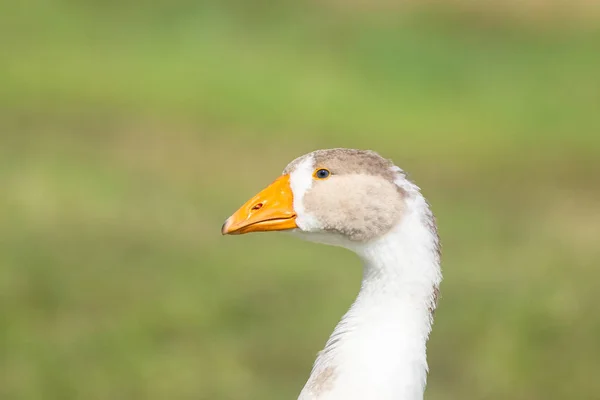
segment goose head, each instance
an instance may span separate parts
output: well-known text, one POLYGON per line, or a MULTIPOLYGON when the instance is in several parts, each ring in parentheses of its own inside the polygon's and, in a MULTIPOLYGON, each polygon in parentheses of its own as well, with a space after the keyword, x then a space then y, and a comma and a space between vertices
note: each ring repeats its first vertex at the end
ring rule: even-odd
POLYGON ((373 151, 336 148, 311 152, 292 161, 276 180, 249 200, 226 220, 222 228, 222 234, 241 234, 263 231, 290 231, 308 240, 352 248, 387 234, 402 218, 406 207, 405 196, 415 187, 406 178, 403 172, 390 161, 373 151))

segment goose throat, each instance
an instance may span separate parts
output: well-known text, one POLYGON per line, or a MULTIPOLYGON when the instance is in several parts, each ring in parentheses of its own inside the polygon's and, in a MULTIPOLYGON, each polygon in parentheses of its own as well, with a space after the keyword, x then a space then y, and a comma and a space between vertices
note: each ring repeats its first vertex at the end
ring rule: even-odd
POLYGON ((414 400, 423 398, 428 369, 426 357, 426 345, 431 329, 441 280, 439 248, 439 241, 429 208, 422 197, 414 200, 415 205, 421 204, 412 215, 406 215, 402 222, 385 236, 371 243, 353 248, 363 261, 363 278, 357 298, 338 324, 315 361, 311 374, 300 396, 299 400, 330 399, 375 399, 414 400))

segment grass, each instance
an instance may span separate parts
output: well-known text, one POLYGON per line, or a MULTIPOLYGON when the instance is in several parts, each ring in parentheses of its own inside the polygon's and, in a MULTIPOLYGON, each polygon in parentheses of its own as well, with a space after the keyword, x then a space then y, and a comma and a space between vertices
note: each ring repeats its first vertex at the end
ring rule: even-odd
POLYGON ((275 177, 290 159, 315 148, 339 146, 375 148, 410 172, 434 206, 443 240, 445 281, 429 352, 431 373, 427 399, 538 399, 593 398, 600 388, 593 378, 600 370, 600 319, 595 306, 600 218, 597 177, 600 142, 598 33, 589 28, 503 24, 487 25, 474 20, 422 13, 346 13, 315 5, 303 9, 290 5, 252 10, 240 4, 217 8, 181 2, 149 5, 46 2, 39 0, 1 12, 3 59, 0 63, 0 175, 4 193, 0 200, 0 397, 8 399, 294 399, 308 375, 313 358, 355 295, 361 275, 359 261, 340 249, 322 247, 277 234, 221 238, 220 223, 240 204, 275 177))

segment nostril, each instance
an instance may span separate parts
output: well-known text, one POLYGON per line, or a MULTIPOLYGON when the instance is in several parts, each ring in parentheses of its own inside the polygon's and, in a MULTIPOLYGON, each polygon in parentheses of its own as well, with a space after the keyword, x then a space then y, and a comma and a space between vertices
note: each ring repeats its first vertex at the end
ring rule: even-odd
POLYGON ((254 211, 261 209, 263 207, 263 203, 257 203, 257 204, 253 206, 251 210, 254 211))

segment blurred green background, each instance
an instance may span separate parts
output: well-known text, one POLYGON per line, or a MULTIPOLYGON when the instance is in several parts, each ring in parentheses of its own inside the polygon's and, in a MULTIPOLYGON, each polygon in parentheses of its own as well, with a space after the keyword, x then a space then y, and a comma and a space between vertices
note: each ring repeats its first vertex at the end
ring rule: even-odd
POLYGON ((360 261, 345 250, 302 242, 281 233, 220 237, 221 222, 252 195, 274 179, 291 159, 319 147, 373 148, 408 171, 425 192, 438 218, 444 248, 442 297, 429 347, 430 376, 426 399, 597 399, 600 388, 600 313, 597 305, 600 247, 600 6, 594 1, 421 2, 359 1, 166 1, 27 0, 0 4, 0 399, 295 399, 309 374, 314 357, 357 292, 361 275, 360 261))

